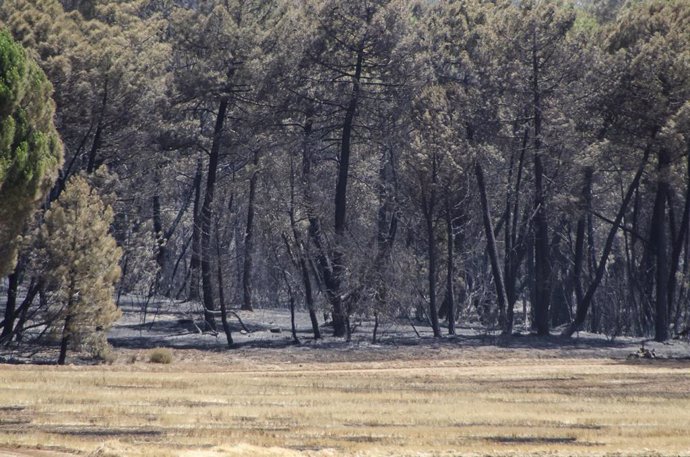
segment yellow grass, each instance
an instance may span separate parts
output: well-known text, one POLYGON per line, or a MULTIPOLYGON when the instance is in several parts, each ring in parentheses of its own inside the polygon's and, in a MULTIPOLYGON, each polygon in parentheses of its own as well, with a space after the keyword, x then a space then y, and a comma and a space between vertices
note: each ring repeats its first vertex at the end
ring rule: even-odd
POLYGON ((223 364, 177 351, 172 366, 149 365, 143 356, 136 364, 92 367, 0 366, 0 450, 40 448, 103 456, 132 455, 158 456, 289 455, 533 455, 609 455, 687 455, 690 450, 690 365, 670 362, 638 363, 592 359, 540 359, 507 355, 489 360, 460 352, 444 360, 413 360, 316 363, 279 360, 268 363, 232 360, 223 364))

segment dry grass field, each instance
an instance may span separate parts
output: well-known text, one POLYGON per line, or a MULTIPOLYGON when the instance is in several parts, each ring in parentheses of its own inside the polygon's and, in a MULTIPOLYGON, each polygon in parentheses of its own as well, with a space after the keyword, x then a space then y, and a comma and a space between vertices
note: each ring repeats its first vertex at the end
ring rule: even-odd
POLYGON ((115 366, 36 366, 0 365, 0 455, 52 455, 72 454, 106 456, 279 456, 528 455, 690 455, 690 363, 680 361, 627 361, 596 358, 543 357, 539 350, 445 350, 428 359, 421 356, 426 350, 364 360, 346 356, 327 361, 287 351, 264 357, 260 351, 242 353, 175 350, 172 365, 148 364, 147 350, 120 350, 115 366))

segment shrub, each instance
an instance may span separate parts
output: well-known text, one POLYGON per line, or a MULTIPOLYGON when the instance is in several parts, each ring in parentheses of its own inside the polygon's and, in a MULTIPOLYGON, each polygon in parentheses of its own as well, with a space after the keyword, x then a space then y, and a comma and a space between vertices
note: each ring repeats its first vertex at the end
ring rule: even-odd
POLYGON ((149 358, 149 362, 151 363, 170 364, 172 361, 172 350, 165 348, 156 348, 150 353, 149 358))

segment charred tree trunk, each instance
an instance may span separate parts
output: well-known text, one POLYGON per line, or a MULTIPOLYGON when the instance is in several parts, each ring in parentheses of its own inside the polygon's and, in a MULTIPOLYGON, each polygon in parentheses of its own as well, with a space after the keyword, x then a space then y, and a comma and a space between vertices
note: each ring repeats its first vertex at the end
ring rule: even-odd
POLYGON ((228 320, 227 306, 224 293, 224 281, 221 257, 222 253, 219 228, 218 220, 216 220, 216 244, 217 266, 217 276, 221 317, 222 326, 226 337, 228 348, 232 348, 233 340, 230 326, 228 320))
POLYGON ((165 242, 162 223, 161 213, 160 196, 156 193, 152 198, 153 222, 153 227, 156 238, 158 249, 157 257, 156 258, 159 269, 163 269, 165 262, 165 242))
POLYGON ((387 149, 383 153, 379 170, 379 207, 377 215, 377 254, 373 266, 374 271, 372 275, 375 282, 375 294, 376 308, 374 312, 376 324, 378 330, 379 315, 386 310, 389 298, 389 292, 387 280, 383 273, 390 261, 390 257, 397 231, 398 216, 393 206, 395 197, 391 194, 395 193, 395 168, 392 150, 387 149))
POLYGON ((58 365, 63 365, 65 364, 68 347, 71 341, 71 331, 70 327, 72 318, 72 305, 74 297, 74 287, 72 283, 69 288, 69 297, 70 297, 66 306, 66 313, 65 321, 62 333, 59 356, 57 361, 58 365))
POLYGON ((189 300, 194 301, 200 301, 201 297, 199 288, 200 280, 201 250, 201 202, 202 166, 202 160, 199 158, 194 182, 195 187, 195 191, 193 210, 193 222, 192 245, 190 264, 190 273, 189 300))
POLYGON ((2 334, 0 334, 0 341, 6 341, 9 336, 12 335, 14 328, 16 313, 16 306, 18 289, 23 273, 23 268, 20 266, 21 260, 14 271, 9 275, 8 280, 7 299, 5 309, 2 334))
MULTIPOLYGON (((514 320, 514 307, 518 297, 516 288, 518 271, 526 250, 525 246, 524 234, 518 237, 519 217, 521 184, 524 167, 524 161, 527 149, 527 143, 529 139, 529 129, 525 128, 522 139, 520 154, 517 166, 517 173, 514 192, 509 189, 506 201, 505 217, 506 221, 506 228, 504 232, 505 246, 504 269, 504 284, 506 295, 506 324, 503 328, 512 332, 514 320)), ((511 159, 511 164, 509 180, 509 186, 512 179, 513 164, 511 159)), ((523 225, 527 226, 526 220, 523 225)))
MULTIPOLYGON (((303 286, 305 300, 309 314, 314 339, 320 339, 321 335, 315 308, 309 265, 308 263, 309 255, 295 217, 295 174, 293 161, 291 156, 290 167, 291 165, 290 182, 290 220, 291 228, 298 255, 297 261, 299 268, 303 286)), ((304 180, 305 194, 311 195, 310 191, 308 191, 309 185, 307 181, 311 179, 310 174, 309 137, 311 133, 312 125, 309 118, 304 126, 304 138, 302 162, 302 179, 304 180)), ((308 206, 310 205, 310 199, 305 198, 308 206)), ((308 208, 307 213, 311 213, 308 208)))
POLYGON ((224 98, 220 102, 215 124, 209 162, 204 200, 201 210, 201 266, 204 312, 204 317, 208 327, 215 331, 216 327, 213 312, 216 308, 213 293, 213 278, 211 256, 211 225, 213 213, 213 206, 218 167, 221 138, 228 104, 228 100, 224 98))
POLYGON ((500 266, 500 262, 494 234, 493 224, 491 219, 487 196, 483 170, 478 160, 475 164, 475 172, 479 188, 482 210, 482 216, 485 234, 487 239, 487 245, 497 296, 499 316, 499 324, 502 328, 502 333, 509 336, 512 332, 512 323, 507 320, 505 314, 507 299, 503 277, 500 266))
POLYGON ((455 310, 454 279, 455 272, 454 263, 454 233, 452 209, 448 195, 445 200, 446 206, 445 211, 447 235, 447 253, 446 302, 448 326, 448 331, 449 335, 455 335, 455 310))
POLYGON ((669 177, 670 157, 668 151, 662 149, 659 154, 658 175, 658 180, 652 219, 652 229, 650 235, 650 241, 655 257, 655 297, 656 301, 655 330, 655 340, 661 342, 669 340, 669 274, 668 239, 666 217, 666 197, 670 189, 668 181, 669 177))
POLYGON ((629 203, 637 189, 648 160, 651 150, 651 145, 646 149, 641 163, 632 182, 630 184, 624 197, 615 219, 606 239, 600 259, 596 269, 594 277, 582 299, 577 305, 575 320, 563 331, 562 335, 569 337, 581 328, 585 322, 588 310, 592 302, 593 297, 604 275, 607 261, 612 248, 614 239, 626 211, 629 203))
POLYGON ((21 341, 25 323, 28 316, 28 311, 39 291, 40 283, 34 278, 32 278, 29 285, 26 296, 20 306, 16 311, 15 316, 18 317, 16 326, 14 328, 5 338, 0 338, 0 344, 9 344, 15 336, 18 343, 21 341))
POLYGON ((584 179, 582 199, 582 205, 577 223, 575 245, 575 254, 573 270, 573 280, 577 303, 581 303, 584 297, 582 279, 582 275, 585 258, 585 234, 588 214, 591 214, 591 198, 593 174, 593 167, 586 167, 584 173, 584 179))
POLYGON ((346 336, 348 318, 342 295, 342 283, 345 270, 345 255, 342 244, 344 240, 346 224, 347 194, 351 148, 351 137, 359 100, 360 84, 364 58, 364 50, 362 45, 358 50, 357 54, 354 74, 352 80, 352 91, 343 122, 339 160, 338 175, 335 194, 335 245, 332 252, 332 264, 333 274, 328 277, 324 278, 328 289, 328 294, 333 310, 334 336, 341 337, 346 336))
MULTIPOLYGON (((673 238, 671 261, 668 284, 668 299, 669 305, 673 303, 676 297, 676 286, 677 284, 676 275, 679 269, 679 264, 681 255, 685 241, 688 236, 688 232, 690 223, 690 145, 688 145, 687 155, 686 174, 688 180, 688 184, 686 190, 684 206, 680 227, 677 236, 674 240, 673 238)), ((680 301, 676 307, 676 316, 680 315, 680 301)))
POLYGON ((108 79, 104 83, 103 93, 101 103, 101 109, 93 141, 92 146, 89 152, 86 170, 87 174, 91 174, 97 169, 97 154, 102 144, 103 124, 108 98, 108 79))
POLYGON ((254 246, 254 225, 255 205, 256 189, 258 177, 258 172, 259 158, 258 151, 255 151, 253 161, 254 168, 250 179, 248 201, 246 227, 244 241, 243 281, 243 301, 241 309, 247 311, 253 311, 252 288, 252 277, 254 246))
POLYGON ((428 190, 423 197, 422 207, 425 223, 427 239, 428 284, 429 304, 429 317, 433 332, 435 338, 441 338, 436 293, 437 261, 437 255, 435 231, 435 209, 437 197, 436 195, 437 181, 437 158, 435 153, 432 158, 431 182, 428 190))
MULTIPOLYGON (((534 170, 535 174, 535 214, 534 221, 535 239, 534 243, 535 277, 535 296, 534 311, 537 334, 541 336, 549 335, 549 321, 548 323, 550 290, 549 284, 550 278, 548 224, 545 208, 543 181, 543 166, 541 154, 538 147, 540 140, 535 140, 534 170)), ((540 125, 538 118, 534 125, 540 125)))
POLYGON ((441 337, 437 306, 436 292, 437 260, 435 235, 433 214, 429 214, 425 216, 426 221, 427 243, 428 277, 429 311, 430 311, 429 317, 433 332, 435 337, 441 337))

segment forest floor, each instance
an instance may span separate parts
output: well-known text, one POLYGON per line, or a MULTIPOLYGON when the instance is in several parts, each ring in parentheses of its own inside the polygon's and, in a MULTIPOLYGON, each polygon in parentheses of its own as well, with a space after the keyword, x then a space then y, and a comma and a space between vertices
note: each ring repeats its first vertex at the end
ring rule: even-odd
POLYGON ((233 320, 236 345, 228 351, 224 335, 199 334, 190 318, 195 314, 188 304, 159 303, 143 321, 140 306, 133 300, 124 306, 125 314, 111 332, 115 358, 111 365, 95 365, 77 354, 70 357, 70 366, 54 366, 56 348, 49 345, 36 350, 25 347, 2 349, 0 357, 0 429, 0 457, 54 457, 72 455, 115 456, 332 456, 579 455, 583 456, 690 455, 690 344, 678 340, 665 344, 645 342, 645 347, 656 352, 657 359, 629 358, 641 347, 641 339, 621 338, 611 341, 604 336, 581 333, 578 338, 501 337, 463 326, 459 336, 433 340, 427 327, 417 325, 418 338, 409 322, 381 323, 381 342, 371 344, 371 323, 363 322, 350 343, 328 337, 316 342, 309 338, 309 322, 305 313, 297 313, 300 345, 291 344, 289 313, 281 309, 239 313, 250 333, 242 334, 237 320, 233 320), (148 362, 154 347, 172 348, 172 363, 165 365, 148 362))

